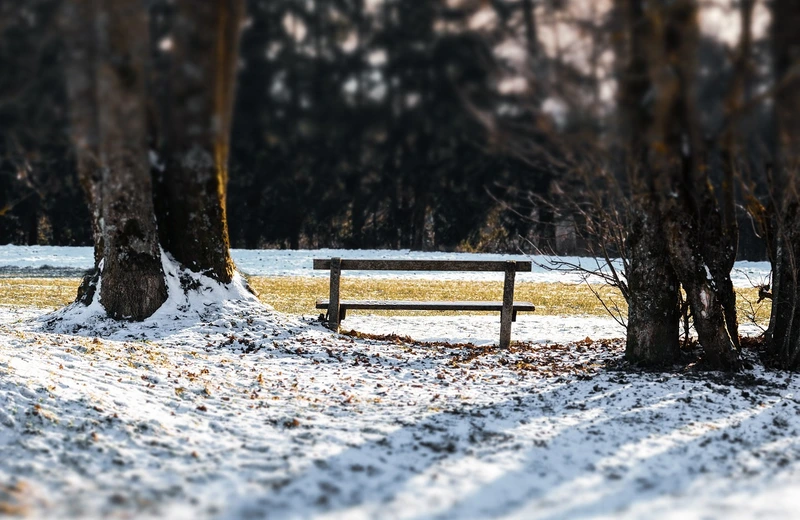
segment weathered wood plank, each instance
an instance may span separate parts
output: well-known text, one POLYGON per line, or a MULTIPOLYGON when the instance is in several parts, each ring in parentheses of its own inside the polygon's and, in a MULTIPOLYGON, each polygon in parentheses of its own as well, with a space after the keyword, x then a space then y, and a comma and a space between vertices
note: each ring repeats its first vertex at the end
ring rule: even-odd
MULTIPOLYGON (((411 310, 454 311, 502 311, 504 302, 498 301, 414 301, 392 300, 340 300, 339 305, 340 309, 363 310, 411 310)), ((535 306, 530 302, 518 302, 513 302, 513 311, 522 312, 535 312, 535 306)), ((318 299, 316 303, 316 309, 327 309, 329 305, 329 299, 318 299)))
MULTIPOLYGON (((490 271, 505 272, 507 261, 459 260, 394 260, 372 259, 341 259, 341 270, 367 270, 390 271, 478 271, 485 272, 490 271)), ((331 259, 313 259, 313 268, 317 270, 327 270, 331 268, 331 259)), ((532 272, 532 261, 516 261, 516 272, 532 272)))
POLYGON ((330 262, 330 277, 329 292, 330 300, 328 306, 327 327, 336 332, 339 331, 340 318, 339 314, 340 306, 340 277, 341 271, 340 267, 341 263, 341 258, 333 258, 330 262))
POLYGON ((513 320, 513 299, 515 280, 516 269, 515 262, 509 261, 506 265, 505 274, 503 298, 501 314, 501 324, 499 344, 500 348, 509 348, 511 335, 511 324, 513 320))

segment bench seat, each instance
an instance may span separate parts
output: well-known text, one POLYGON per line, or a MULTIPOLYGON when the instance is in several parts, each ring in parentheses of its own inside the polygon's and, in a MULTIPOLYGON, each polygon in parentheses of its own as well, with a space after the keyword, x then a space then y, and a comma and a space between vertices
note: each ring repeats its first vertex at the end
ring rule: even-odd
MULTIPOLYGON (((502 311, 503 301, 414 301, 392 300, 340 300, 340 306, 341 312, 340 319, 344 320, 347 309, 358 310, 420 310, 443 311, 493 311, 498 312, 502 311)), ((516 312, 535 312, 535 306, 529 302, 517 302, 513 303, 512 321, 516 321, 516 312)), ((330 303, 329 299, 316 299, 316 309, 328 309, 330 303)))

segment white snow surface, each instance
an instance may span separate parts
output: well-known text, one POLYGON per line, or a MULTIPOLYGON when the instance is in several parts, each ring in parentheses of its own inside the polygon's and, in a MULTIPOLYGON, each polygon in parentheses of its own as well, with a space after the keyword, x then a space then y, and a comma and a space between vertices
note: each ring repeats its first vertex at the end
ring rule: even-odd
POLYGON ((184 290, 178 280, 182 274, 167 260, 169 300, 154 316, 141 323, 119 323, 104 319, 101 306, 73 306, 51 314, 25 307, 0 307, 0 513, 35 518, 293 519, 297 518, 454 519, 503 518, 793 518, 800 503, 800 382, 790 373, 766 372, 749 352, 750 368, 738 376, 694 372, 686 365, 667 372, 631 372, 622 362, 622 341, 597 339, 618 334, 601 318, 526 316, 514 325, 514 339, 522 342, 505 351, 489 344, 497 333, 497 318, 353 318, 346 325, 382 334, 403 332, 430 344, 391 336, 381 339, 334 334, 309 318, 292 317, 271 310, 249 296, 239 280, 225 287, 203 278, 199 290, 184 290), (472 340, 479 346, 434 342, 472 340))
MULTIPOLYGON (((390 259, 432 259, 533 260, 533 273, 517 273, 517 281, 581 283, 583 279, 578 275, 549 270, 550 260, 559 260, 581 265, 590 269, 597 269, 598 260, 591 258, 534 256, 467 253, 420 252, 405 250, 346 250, 330 249, 308 250, 248 250, 232 249, 232 256, 239 269, 248 275, 261 276, 311 276, 328 277, 328 271, 312 269, 313 258, 390 259)), ((49 269, 87 270, 93 266, 93 251, 89 247, 30 246, 0 245, 0 277, 5 269, 14 268, 14 275, 35 276, 37 271, 45 271, 49 269)), ((367 277, 478 280, 502 280, 502 273, 416 272, 392 272, 346 271, 345 277, 367 277)), ((767 283, 770 271, 769 262, 744 262, 737 262, 732 275, 733 284, 737 287, 750 287, 767 283)), ((590 282, 600 283, 600 279, 591 279, 590 282)))

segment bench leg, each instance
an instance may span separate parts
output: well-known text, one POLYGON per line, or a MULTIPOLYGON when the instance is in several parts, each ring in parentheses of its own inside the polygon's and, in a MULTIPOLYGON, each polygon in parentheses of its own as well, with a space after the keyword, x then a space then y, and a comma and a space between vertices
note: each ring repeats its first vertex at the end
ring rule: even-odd
POLYGON ((503 296, 503 303, 501 313, 501 323, 499 344, 500 348, 509 348, 511 337, 511 324, 514 316, 513 301, 516 267, 516 261, 508 261, 506 265, 503 296))
POLYGON ((341 258, 331 258, 330 274, 329 301, 327 327, 335 332, 339 332, 340 316, 340 290, 341 258))

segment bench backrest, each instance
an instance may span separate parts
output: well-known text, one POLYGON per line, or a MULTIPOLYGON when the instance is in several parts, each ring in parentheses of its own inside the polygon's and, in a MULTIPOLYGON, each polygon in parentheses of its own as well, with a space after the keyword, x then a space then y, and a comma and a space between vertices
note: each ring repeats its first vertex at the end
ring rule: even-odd
MULTIPOLYGON (((504 272, 511 262, 515 263, 515 271, 520 272, 532 272, 532 261, 495 261, 471 260, 393 260, 371 259, 341 259, 341 270, 369 270, 392 271, 496 271, 504 272)), ((331 269, 331 259, 313 259, 313 269, 326 270, 331 269)))

